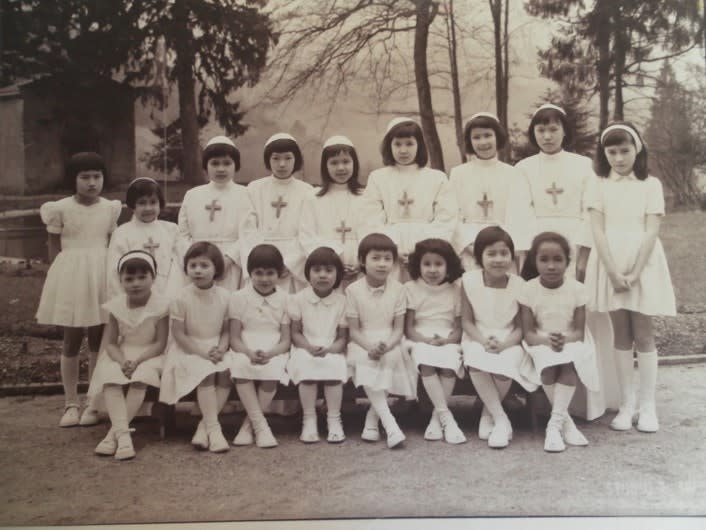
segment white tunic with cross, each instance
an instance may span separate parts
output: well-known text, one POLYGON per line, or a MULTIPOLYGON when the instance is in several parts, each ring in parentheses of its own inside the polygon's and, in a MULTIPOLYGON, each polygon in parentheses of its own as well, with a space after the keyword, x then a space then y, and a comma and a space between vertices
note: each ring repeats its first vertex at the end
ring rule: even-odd
POLYGON ((145 223, 133 216, 131 220, 119 226, 112 234, 108 250, 107 264, 108 278, 108 295, 110 299, 122 293, 117 270, 117 264, 120 257, 128 251, 139 250, 144 250, 150 253, 155 258, 157 265, 157 273, 153 287, 153 291, 169 298, 176 293, 182 284, 180 243, 177 224, 161 220, 145 223))
POLYGON ((210 183, 192 188, 185 194, 179 214, 179 229, 184 253, 192 243, 199 241, 208 241, 218 246, 222 253, 234 262, 229 272, 218 284, 230 290, 237 290, 240 286, 241 271, 240 228, 244 221, 244 217, 248 209, 247 191, 244 186, 231 182, 221 185, 210 183))
POLYGON ((244 246, 243 263, 246 264, 247 257, 254 246, 263 243, 274 244, 281 251, 286 266, 295 280, 295 285, 290 281, 282 282, 282 287, 286 283, 289 289, 298 289, 306 285, 303 270, 305 256, 299 244, 298 236, 303 202, 313 195, 313 187, 309 184, 293 177, 286 179, 278 179, 273 176, 268 176, 249 183, 247 189, 249 200, 249 210, 243 230, 247 235, 247 249, 244 246))

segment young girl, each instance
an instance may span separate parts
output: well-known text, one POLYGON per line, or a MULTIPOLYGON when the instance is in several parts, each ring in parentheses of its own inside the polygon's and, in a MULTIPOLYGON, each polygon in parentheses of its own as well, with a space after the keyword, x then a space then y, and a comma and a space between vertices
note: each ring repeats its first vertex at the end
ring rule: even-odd
POLYGON ((185 248, 198 241, 208 241, 216 245, 224 257, 224 272, 218 280, 219 285, 233 292, 240 287, 242 272, 240 264, 241 226, 244 222, 249 202, 245 188, 234 182, 235 173, 240 170, 240 153, 234 143, 226 136, 215 136, 207 143, 202 155, 203 168, 210 182, 188 190, 184 196, 178 219, 179 231, 182 240, 181 245, 185 248))
POLYGON ((121 294, 121 284, 116 265, 121 256, 132 250, 144 250, 153 256, 157 264, 154 285, 155 292, 170 297, 181 287, 182 274, 179 266, 173 266, 180 258, 178 229, 177 224, 157 219, 165 204, 163 193, 157 182, 151 178, 141 177, 131 181, 126 193, 126 204, 133 212, 132 219, 116 229, 111 238, 108 250, 108 292, 110 299, 121 294))
POLYGON ((521 345, 522 331, 518 300, 524 283, 522 279, 510 272, 515 256, 514 244, 509 234, 498 226, 483 228, 477 235, 473 244, 473 251, 479 268, 464 274, 462 303, 464 338, 462 345, 465 366, 469 369, 470 378, 484 405, 479 425, 478 434, 480 439, 487 440, 490 448, 505 448, 512 437, 512 427, 501 403, 514 379, 530 392, 538 387, 519 373, 526 354, 521 345))
POLYGON ((459 428, 446 403, 453 391, 457 375, 461 375, 461 305, 460 286, 456 281, 464 273, 459 258, 450 244, 442 239, 427 239, 416 243, 415 248, 409 258, 409 270, 412 280, 405 284, 407 310, 405 320, 406 345, 410 350, 413 361, 421 373, 423 384, 434 407, 431 419, 423 437, 428 440, 438 440, 443 437, 447 443, 458 444, 466 442, 466 438, 459 428))
POLYGON ((126 253, 119 259, 116 266, 123 292, 102 306, 110 313, 105 335, 105 347, 100 355, 87 393, 96 405, 104 401, 112 425, 107 435, 95 448, 95 453, 101 455, 114 455, 117 460, 132 459, 135 455, 130 434, 129 423, 139 410, 144 400, 147 386, 159 387, 165 348, 168 334, 169 300, 152 291, 158 267, 157 262, 152 255, 142 250, 134 250, 126 253), (127 396, 123 392, 124 385, 128 385, 127 396))
POLYGON ((598 311, 610 313, 614 331, 614 367, 618 375, 621 400, 619 412, 612 422, 610 427, 616 430, 630 430, 635 412, 634 363, 633 351, 637 351, 640 385, 637 429, 643 432, 656 432, 659 426, 656 413, 655 394, 657 367, 657 355, 651 319, 652 315, 676 315, 675 300, 664 250, 658 237, 660 221, 665 212, 661 181, 647 174, 647 151, 636 129, 630 123, 616 123, 603 130, 596 154, 595 170, 599 177, 588 194, 587 207, 590 213, 596 251, 590 255, 587 274, 587 284, 590 295, 589 307, 598 311))
POLYGON ((388 392, 396 395, 413 397, 415 385, 410 377, 400 345, 403 333, 404 317, 406 310, 404 288, 400 283, 389 277, 397 260, 397 247, 391 239, 383 234, 373 233, 364 237, 359 244, 359 261, 364 277, 351 284, 347 290, 346 314, 350 332, 350 340, 347 350, 347 362, 354 385, 363 387, 371 405, 366 416, 362 439, 368 441, 379 441, 378 424, 381 420, 387 434, 387 444, 390 449, 401 444, 406 439, 390 410, 387 401, 388 392))
POLYGON ((522 274, 526 282, 521 290, 519 300, 525 348, 531 357, 534 366, 526 362, 521 368, 522 374, 537 384, 541 382, 552 406, 551 416, 546 428, 544 449, 549 452, 560 452, 566 449, 565 443, 571 445, 587 445, 587 441, 575 426, 568 411, 579 378, 588 389, 596 391, 599 386, 595 352, 590 335, 585 332, 585 319, 588 294, 584 285, 574 279, 564 277, 570 261, 570 245, 562 235, 552 232, 543 232, 534 238, 522 274))
POLYGON ((447 178, 443 172, 425 167, 428 159, 427 151, 420 126, 410 118, 395 118, 389 122, 381 147, 384 168, 374 170, 370 175, 363 196, 361 211, 362 228, 366 233, 379 232, 388 235, 395 243, 399 250, 402 267, 398 276, 402 282, 409 278, 406 268, 408 256, 417 241, 433 237, 450 240, 456 223, 458 208, 447 178))
POLYGON ((269 176, 250 182, 247 188, 249 199, 249 209, 243 231, 248 234, 244 250, 244 258, 257 244, 268 243, 276 246, 283 256, 285 268, 280 276, 278 283, 285 293, 296 292, 306 286, 303 270, 305 256, 299 244, 298 234, 304 201, 314 193, 311 185, 293 176, 303 168, 303 158, 299 147, 294 137, 285 133, 279 133, 270 137, 265 144, 264 153, 265 168, 273 173, 269 176))
POLYGON ((59 426, 66 427, 95 424, 98 420, 93 410, 88 407, 80 419, 78 394, 79 362, 78 355, 86 327, 88 338, 90 379, 100 346, 103 325, 107 320, 107 314, 100 309, 106 298, 106 256, 109 237, 114 230, 121 211, 121 202, 100 197, 107 175, 104 160, 97 153, 86 152, 72 155, 65 172, 66 183, 75 190, 73 195, 57 201, 45 202, 40 209, 41 220, 47 225, 50 266, 42 292, 36 315, 38 323, 63 327, 63 345, 60 368, 65 397, 65 407, 59 426))
POLYGON ((351 140, 344 136, 333 136, 324 143, 321 159, 321 168, 322 188, 314 195, 307 199, 302 208, 299 230, 299 240, 305 254, 309 255, 318 247, 327 246, 333 249, 342 259, 344 266, 344 276, 342 284, 344 288, 358 277, 357 249, 359 237, 357 230, 359 223, 359 215, 362 187, 358 180, 359 162, 355 148, 351 140))
POLYGON ((345 440, 341 420, 342 385, 348 378, 345 353, 348 340, 348 326, 345 316, 345 297, 338 289, 344 275, 343 263, 335 251, 327 246, 314 249, 305 262, 305 274, 310 283, 309 287, 292 296, 288 308, 291 325, 292 346, 287 369, 292 381, 298 386, 303 412, 303 424, 300 439, 306 443, 319 441, 316 413, 317 383, 323 382, 327 409, 328 443, 339 443, 345 440))
POLYGON ((247 269, 251 282, 242 289, 232 295, 229 305, 230 329, 230 344, 234 353, 231 357, 230 369, 239 396, 247 415, 233 442, 234 446, 253 444, 253 432, 256 445, 263 448, 275 447, 277 442, 272 433, 263 412, 271 403, 276 392, 278 382, 288 383, 285 371, 290 344, 290 326, 287 311, 287 292, 276 287, 285 267, 281 253, 274 245, 263 244, 255 247, 248 256, 247 269), (260 381, 259 387, 256 391, 255 381, 260 381))
POLYGON ((191 441, 195 447, 216 452, 223 452, 229 450, 229 445, 223 435, 217 415, 226 403, 231 387, 229 372, 229 335, 228 306, 230 291, 214 283, 223 277, 225 267, 223 256, 214 244, 207 242, 196 242, 188 249, 184 257, 184 271, 191 283, 187 285, 177 294, 170 307, 171 328, 173 339, 168 347, 159 400, 172 405, 196 388, 198 404, 203 416, 191 441))
POLYGON ((514 167, 498 160, 496 153, 506 145, 507 135, 496 117, 490 113, 481 112, 473 115, 465 125, 463 136, 466 150, 470 157, 469 161, 452 169, 450 175, 450 184, 459 207, 458 220, 452 241, 454 247, 461 258, 464 269, 469 271, 481 265, 474 260, 473 243, 479 231, 488 226, 496 225, 506 227, 507 223, 506 213, 509 209, 508 200, 522 177, 514 167))

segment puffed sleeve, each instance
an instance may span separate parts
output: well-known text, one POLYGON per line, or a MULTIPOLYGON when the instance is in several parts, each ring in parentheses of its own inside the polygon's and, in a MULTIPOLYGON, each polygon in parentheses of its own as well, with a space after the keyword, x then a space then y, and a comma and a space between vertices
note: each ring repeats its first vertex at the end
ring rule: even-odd
POLYGON ((348 322, 346 316, 346 300, 344 295, 340 304, 337 308, 339 315, 337 326, 340 327, 348 328, 348 322))
POLYGON ((186 303, 181 296, 171 301, 169 308, 170 318, 174 320, 180 321, 184 321, 186 316, 186 303))
POLYGON ((54 234, 61 234, 63 229, 63 221, 61 208, 57 201, 49 201, 42 204, 40 208, 40 216, 42 220, 47 227, 47 232, 54 234))
POLYGON ((585 195, 584 196, 584 203, 586 210, 595 210, 600 212, 604 212, 604 207, 601 192, 602 180, 597 176, 595 179, 591 179, 588 183, 585 195))
POLYGON ((111 218, 111 226, 109 232, 111 235, 117 227, 117 222, 119 218, 122 211, 122 204, 120 200, 110 200, 111 213, 112 217, 111 218))
POLYGON ((345 316, 348 318, 359 318, 359 312, 358 301, 354 290, 349 287, 346 292, 345 316))
POLYGON ((119 276, 117 270, 117 265, 120 258, 129 250, 125 235, 128 225, 123 225, 115 230, 110 239, 107 255, 106 262, 108 296, 111 297, 117 296, 121 291, 119 276))
POLYGON ((288 296, 287 307, 287 311, 291 320, 302 321, 302 314, 301 307, 300 303, 301 297, 296 295, 288 296))
POLYGON ((394 316, 397 317, 405 314, 407 309, 405 289, 401 287, 397 295, 394 308, 394 316))
POLYGON ((282 304, 280 312, 280 325, 290 325, 291 322, 289 313, 287 309, 290 303, 290 302, 293 297, 285 293, 284 295, 282 304))
POLYGON ((665 211, 665 204, 662 184, 660 180, 654 177, 648 176, 645 183, 648 185, 647 192, 646 214, 660 215, 664 215, 665 211))
POLYGON ((242 291, 237 291, 231 294, 228 306, 228 318, 238 320, 242 322, 245 310, 246 303, 244 290, 240 290, 242 291))
POLYGON ((421 302, 421 298, 416 287, 416 281, 409 281, 404 284, 405 300, 406 308, 412 310, 417 311, 421 302))
POLYGON ((460 283, 457 282, 453 284, 453 311, 454 317, 460 317, 462 314, 462 306, 461 302, 462 288, 460 283))
POLYGON ((584 306, 588 303, 589 297, 588 291, 585 285, 577 281, 574 281, 575 305, 575 307, 580 307, 584 306))
POLYGON ((525 282, 519 290, 517 299, 518 303, 527 307, 532 308, 533 306, 532 302, 534 297, 533 294, 533 288, 534 282, 525 282))

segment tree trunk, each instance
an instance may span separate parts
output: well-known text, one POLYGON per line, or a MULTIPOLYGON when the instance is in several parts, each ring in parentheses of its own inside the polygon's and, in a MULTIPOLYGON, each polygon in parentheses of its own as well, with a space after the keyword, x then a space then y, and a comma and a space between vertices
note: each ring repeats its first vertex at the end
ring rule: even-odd
POLYGON ((182 159, 182 177, 184 182, 196 185, 204 182, 199 139, 199 129, 197 115, 195 89, 195 81, 193 72, 194 56, 192 45, 192 37, 188 22, 188 10, 185 0, 175 0, 174 9, 174 15, 177 28, 175 47, 177 57, 175 63, 179 100, 179 111, 183 152, 182 159))
POLYGON ((613 0, 598 0, 596 8, 601 20, 596 37, 596 43, 599 55, 597 66, 598 89, 599 95, 599 130, 603 130, 607 126, 609 118, 610 82, 610 69, 611 65, 610 52, 610 34, 611 32, 610 13, 607 8, 608 2, 613 0))
POLYGON ((496 113, 502 124, 503 105, 502 107, 503 97, 503 76, 504 78, 503 67, 502 38, 501 4, 502 0, 489 0, 489 4, 493 21, 494 37, 495 73, 495 85, 496 113))
POLYGON ((457 48, 455 28, 455 20, 453 8, 453 0, 447 1, 447 32, 450 64, 451 68, 451 73, 452 89, 454 109, 454 120, 457 145, 462 163, 467 161, 467 157, 463 135, 463 120, 457 58, 457 48))
POLYGON ((427 51, 429 28, 438 10, 438 5, 430 0, 414 0, 416 7, 416 22, 414 46, 415 77, 421 124, 428 150, 430 164, 432 168, 444 171, 443 153, 435 122, 431 94, 427 62, 427 51))
MULTIPOLYGON (((503 94, 502 109, 502 113, 500 116, 500 122, 505 131, 509 131, 508 124, 509 83, 509 33, 508 29, 509 23, 509 6, 510 0, 505 0, 504 18, 503 27, 503 69, 502 90, 503 94)), ((501 159, 507 162, 510 157, 510 143, 507 142, 501 154, 501 159)))
POLYGON ((614 100, 614 105, 613 120, 624 120, 624 114, 623 79, 623 74, 625 66, 627 49, 627 37, 625 34, 625 29, 622 23, 622 15, 620 11, 620 6, 617 1, 614 5, 614 17, 613 22, 614 32, 614 47, 613 51, 614 61, 614 80, 615 84, 614 91, 615 95, 614 100))

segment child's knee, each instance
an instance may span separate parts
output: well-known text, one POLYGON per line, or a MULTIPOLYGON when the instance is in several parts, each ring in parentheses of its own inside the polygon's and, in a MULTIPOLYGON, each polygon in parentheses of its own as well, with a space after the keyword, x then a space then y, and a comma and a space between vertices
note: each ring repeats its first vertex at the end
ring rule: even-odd
POLYGON ((62 354, 67 357, 74 357, 78 355, 80 350, 81 344, 83 340, 84 332, 82 328, 64 327, 63 330, 63 350, 62 354))
POLYGON ((578 375, 572 362, 571 364, 563 365, 561 369, 557 378, 557 382, 569 386, 576 386, 578 382, 578 375))
POLYGON ((449 378, 454 378, 456 377, 456 373, 452 370, 448 369, 440 369, 439 372, 440 377, 449 378))
POLYGON ((201 387, 214 386, 215 382, 215 374, 210 374, 204 378, 198 386, 201 387))
POLYGON ((419 370, 422 377, 426 377, 431 376, 436 374, 436 370, 434 367, 422 364, 420 365, 419 366, 419 370))
POLYGON ((263 391, 270 392, 276 390, 277 386, 277 381, 271 380, 266 380, 268 381, 263 381, 260 383, 260 387, 261 387, 263 391))
POLYGON ((97 352, 100 348, 103 332, 104 325, 95 326, 89 327, 87 333, 89 350, 93 352, 97 352))
POLYGON ((550 367, 544 369, 541 374, 541 380, 543 385, 549 385, 557 383, 557 376, 558 376, 556 367, 550 367))

